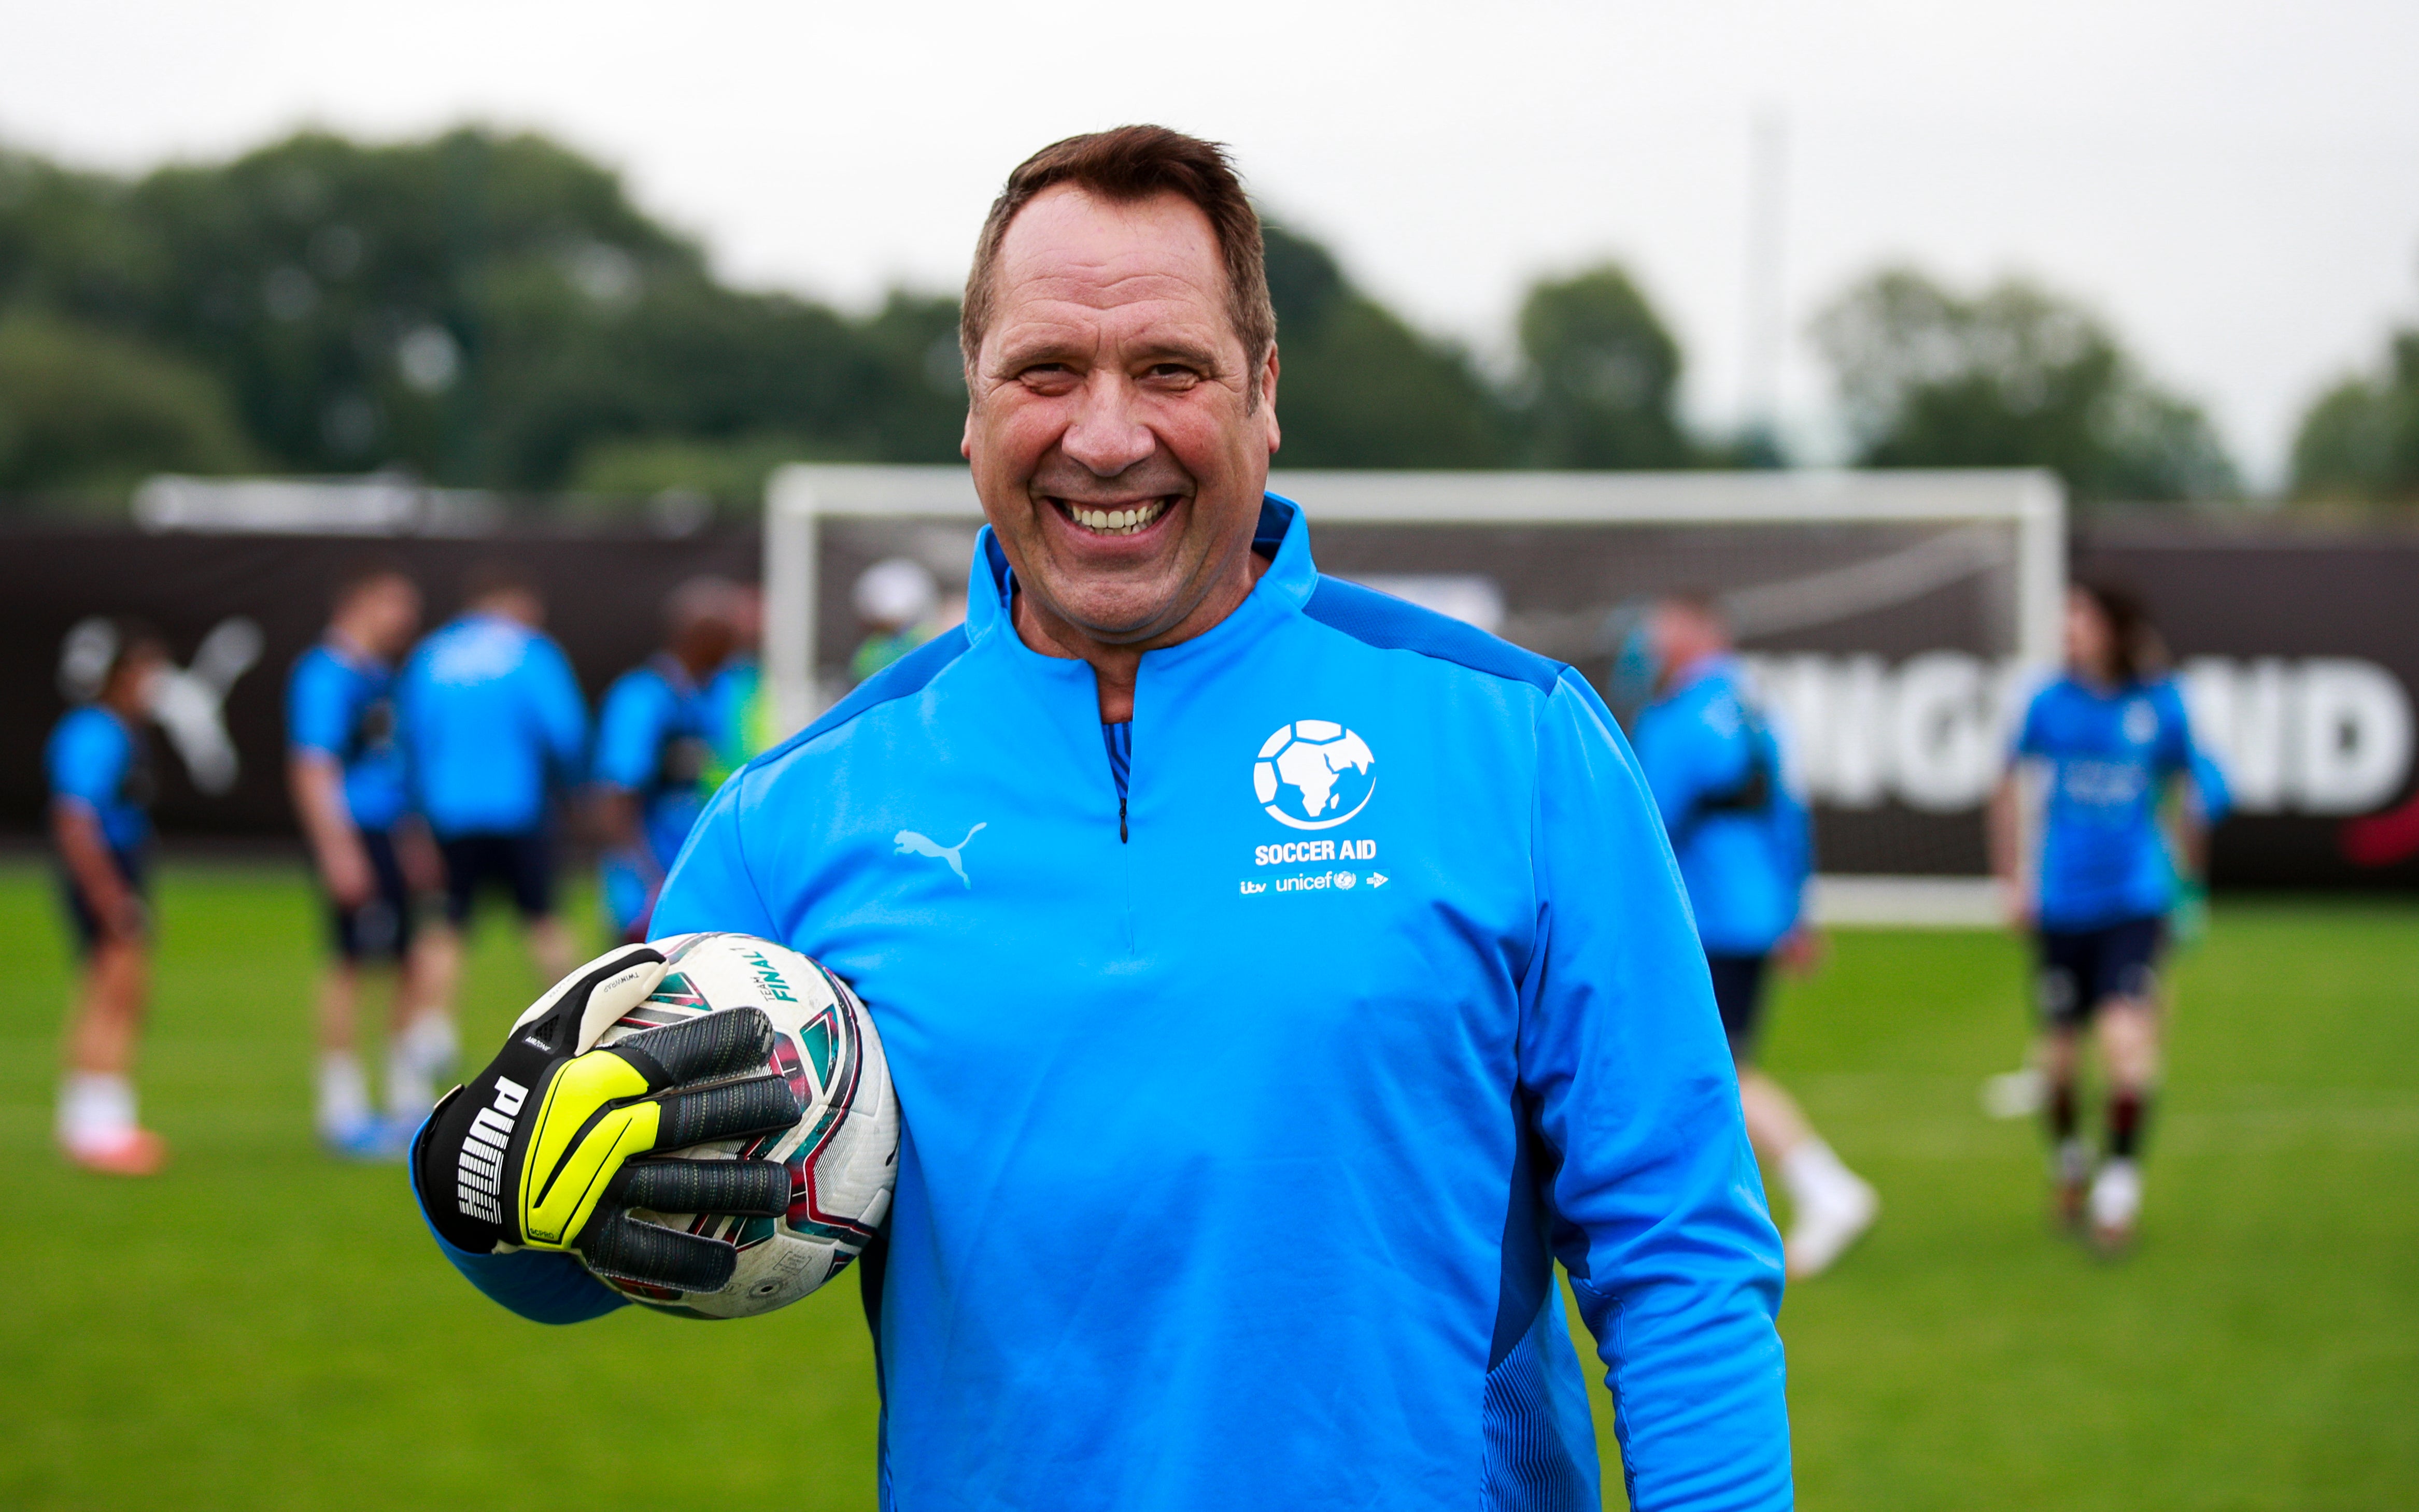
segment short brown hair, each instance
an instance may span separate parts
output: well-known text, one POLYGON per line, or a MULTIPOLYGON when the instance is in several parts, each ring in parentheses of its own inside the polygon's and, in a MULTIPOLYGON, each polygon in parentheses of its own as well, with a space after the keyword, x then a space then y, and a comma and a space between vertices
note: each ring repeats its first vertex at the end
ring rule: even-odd
POLYGON ((1068 138, 1041 149, 1013 170, 981 228, 962 306, 960 337, 963 357, 970 369, 994 313, 994 272, 1006 234, 1015 216, 1044 190, 1071 183, 1115 204, 1131 204, 1172 192, 1198 206, 1212 226, 1226 277, 1229 317, 1255 372, 1249 390, 1256 400, 1260 390, 1256 372, 1275 340, 1275 316, 1269 294, 1261 222, 1224 147, 1160 126, 1134 125, 1068 138))
POLYGON ((377 585, 390 580, 400 581, 416 591, 418 587, 408 567, 399 557, 384 553, 353 557, 343 563, 331 602, 335 609, 342 610, 362 593, 377 585))
POLYGON ((2113 669, 2121 687, 2144 681, 2160 670, 2158 664, 2164 661, 2163 647, 2144 597, 2128 584, 2110 579, 2079 579, 2072 584, 2074 591, 2087 598, 2100 614, 2110 634, 2113 669))
POLYGON ((474 562, 463 576, 463 603, 472 604, 511 593, 538 597, 538 589, 532 576, 516 563, 498 557, 486 557, 474 562))

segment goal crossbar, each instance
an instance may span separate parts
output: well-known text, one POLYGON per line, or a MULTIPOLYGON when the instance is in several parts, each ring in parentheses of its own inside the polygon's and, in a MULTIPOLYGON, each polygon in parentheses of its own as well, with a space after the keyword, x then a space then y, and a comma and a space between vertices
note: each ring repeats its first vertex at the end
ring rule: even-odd
MULTIPOLYGON (((1882 470, 1821 469, 1744 472, 1536 472, 1374 471, 1339 469, 1272 472, 1271 491, 1302 501, 1314 519, 1379 524, 1454 523, 1700 525, 1799 523, 1990 521, 2011 525, 2017 541, 2015 647, 2021 660, 2045 666, 2057 661, 2064 575, 2065 498, 2055 474, 2034 469, 1882 470)), ((964 466, 793 465, 778 470, 769 481, 763 529, 766 599, 764 667, 783 730, 801 728, 815 711, 818 522, 828 517, 980 520, 981 506, 964 466)))
MULTIPOLYGON (((1270 491, 1300 501, 1314 521, 1375 525, 1644 526, 1974 524, 2007 527, 2013 545, 2012 649, 2019 663, 2045 669, 2057 660, 2065 578, 2066 500, 2056 475, 2038 469, 1875 470, 1809 469, 1745 472, 1630 472, 1282 470, 1271 474, 1270 491)), ((794 465, 777 471, 768 485, 764 520, 765 680, 781 729, 800 729, 817 711, 820 525, 828 520, 980 521, 982 510, 964 466, 794 465)), ((1972 878, 1874 878, 1815 890, 1816 909, 1842 922, 1973 923, 1980 903, 1972 878), (1944 885, 1929 902, 1918 896, 1931 879, 1944 885)), ((1948 573, 1960 544, 1952 540, 1936 548, 1948 573)))

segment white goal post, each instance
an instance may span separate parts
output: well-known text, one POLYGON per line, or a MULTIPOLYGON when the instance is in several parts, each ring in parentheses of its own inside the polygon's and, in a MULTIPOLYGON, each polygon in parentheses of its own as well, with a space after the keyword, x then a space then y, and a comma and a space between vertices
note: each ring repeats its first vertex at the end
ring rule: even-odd
MULTIPOLYGON (((1980 868, 1980 784, 1996 770, 1999 710, 2012 681, 2057 663, 2065 581, 2066 497, 2055 475, 2034 469, 1641 473, 1277 471, 1270 490, 1300 502, 1311 522, 1324 570, 1430 603, 1552 656, 1576 662, 1595 644, 1608 599, 1686 587, 1718 590, 1783 723, 1822 726, 1813 788, 1819 818, 1885 835, 1852 873, 1827 872, 1815 884, 1816 914, 1838 924, 1979 924, 1995 919, 1995 898, 1980 868), (1883 809, 1900 815, 1902 830, 1959 837, 1949 863, 1891 867, 1883 809), (1853 637, 1866 632, 1893 643, 1869 649, 1853 637), (1462 570, 1473 561, 1496 563, 1496 574, 1462 570)), ((837 694, 832 674, 848 650, 825 642, 846 622, 828 530, 855 531, 855 560, 915 529, 964 539, 982 515, 965 467, 793 465, 769 481, 764 520, 764 677, 780 730, 799 729, 837 694)))

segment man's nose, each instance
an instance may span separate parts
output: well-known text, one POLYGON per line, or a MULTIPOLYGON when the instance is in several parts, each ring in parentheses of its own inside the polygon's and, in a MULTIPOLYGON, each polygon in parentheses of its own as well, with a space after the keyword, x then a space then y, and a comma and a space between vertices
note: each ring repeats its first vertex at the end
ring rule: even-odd
POLYGON ((1133 384, 1126 374, 1102 369, 1089 374, 1083 388, 1074 415, 1059 444, 1064 453, 1099 477, 1113 477, 1150 456, 1157 448, 1157 437, 1140 419, 1133 384))

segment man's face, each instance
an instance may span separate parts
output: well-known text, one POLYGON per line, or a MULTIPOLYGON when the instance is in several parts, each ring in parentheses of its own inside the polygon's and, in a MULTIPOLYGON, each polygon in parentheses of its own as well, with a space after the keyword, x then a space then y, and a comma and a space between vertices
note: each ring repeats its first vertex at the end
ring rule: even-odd
POLYGON ((499 589, 489 593, 468 606, 472 612, 492 615, 514 620, 532 629, 543 627, 544 619, 544 604, 533 590, 516 587, 499 589))
POLYGON ((1719 624, 1691 604, 1669 601, 1656 606, 1648 620, 1648 637, 1656 661, 1658 687, 1668 688, 1695 663, 1726 648, 1727 638, 1719 624))
POLYGON ((164 649, 146 642, 129 651, 114 671, 100 696, 100 701, 126 717, 140 717, 146 714, 159 690, 160 681, 169 665, 164 649))
POLYGON ((730 658, 737 645, 737 637, 730 618, 718 616, 699 616, 677 629, 672 638, 674 655, 694 674, 703 676, 717 668, 730 658))
POLYGON ((2090 595, 2078 589, 2068 593, 2064 621, 2064 647, 2069 664, 2094 677, 2106 677, 2111 661, 2115 638, 2098 603, 2090 595))
POLYGON ((407 578, 382 577, 363 587, 357 603, 363 649, 391 661, 408 648, 419 629, 421 603, 419 591, 407 578))
POLYGON ((1187 623, 1223 585, 1248 584, 1248 553, 1278 432, 1273 411, 1276 357, 1246 353, 1227 313, 1227 285, 1211 224, 1195 206, 1175 194, 1117 206, 1063 185, 1034 198, 1009 225, 994 270, 994 315, 976 356, 963 448, 987 514, 1025 589, 1040 607, 1097 643, 1148 646, 1208 628, 1187 623))

